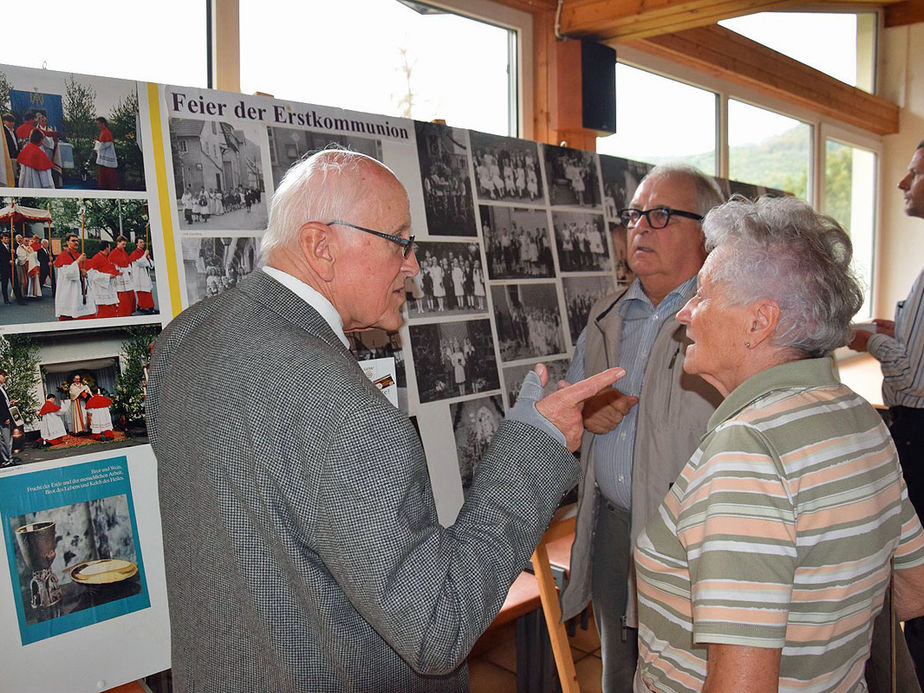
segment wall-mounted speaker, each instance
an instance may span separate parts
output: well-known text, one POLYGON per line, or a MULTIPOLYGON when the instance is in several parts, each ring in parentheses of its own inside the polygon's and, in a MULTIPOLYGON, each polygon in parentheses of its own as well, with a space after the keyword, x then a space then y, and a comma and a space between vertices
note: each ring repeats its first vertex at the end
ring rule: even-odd
POLYGON ((615 81, 616 51, 608 46, 588 40, 567 40, 556 43, 556 92, 553 99, 552 128, 560 130, 589 129, 608 134, 616 132, 616 92, 615 81))

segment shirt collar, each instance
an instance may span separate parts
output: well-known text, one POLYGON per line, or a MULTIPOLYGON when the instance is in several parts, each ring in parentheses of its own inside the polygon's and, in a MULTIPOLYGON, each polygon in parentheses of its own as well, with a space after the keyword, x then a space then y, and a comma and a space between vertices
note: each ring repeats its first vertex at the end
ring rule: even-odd
POLYGON ((752 376, 735 388, 714 412, 708 423, 707 432, 711 431, 763 396, 777 390, 796 388, 804 390, 812 388, 837 386, 841 384, 835 375, 833 358, 828 357, 796 360, 766 369, 752 376))
POLYGON ((328 299, 312 287, 293 276, 277 268, 265 266, 261 269, 271 277, 293 292, 318 312, 329 325, 335 334, 348 350, 350 346, 344 332, 342 318, 328 299))
POLYGON ((636 277, 627 290, 620 309, 624 317, 634 301, 640 301, 651 312, 668 312, 672 315, 678 313, 695 289, 697 279, 695 275, 673 289, 658 305, 654 306, 642 287, 640 280, 636 277))

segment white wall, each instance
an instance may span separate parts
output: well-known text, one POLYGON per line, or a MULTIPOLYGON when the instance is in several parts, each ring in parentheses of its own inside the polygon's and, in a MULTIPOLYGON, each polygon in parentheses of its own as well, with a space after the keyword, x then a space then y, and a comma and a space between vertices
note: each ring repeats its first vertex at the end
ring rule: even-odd
POLYGON ((900 130, 898 134, 884 137, 880 187, 881 205, 880 231, 877 258, 877 285, 875 314, 882 317, 893 317, 895 302, 905 297, 915 277, 924 265, 924 219, 905 217, 902 198, 896 186, 906 172, 908 164, 916 146, 924 137, 924 22, 911 25, 887 29, 882 32, 881 54, 882 58, 880 95, 900 105, 900 130))

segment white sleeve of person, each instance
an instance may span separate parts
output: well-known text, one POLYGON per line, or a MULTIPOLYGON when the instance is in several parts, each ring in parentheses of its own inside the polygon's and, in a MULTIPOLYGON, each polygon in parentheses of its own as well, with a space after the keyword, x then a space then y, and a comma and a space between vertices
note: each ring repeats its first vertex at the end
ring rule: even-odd
POLYGON ((528 424, 546 433, 566 447, 566 440, 564 434, 536 409, 536 402, 543 398, 544 391, 540 379, 536 372, 531 370, 527 374, 521 386, 515 406, 508 412, 506 418, 528 424))

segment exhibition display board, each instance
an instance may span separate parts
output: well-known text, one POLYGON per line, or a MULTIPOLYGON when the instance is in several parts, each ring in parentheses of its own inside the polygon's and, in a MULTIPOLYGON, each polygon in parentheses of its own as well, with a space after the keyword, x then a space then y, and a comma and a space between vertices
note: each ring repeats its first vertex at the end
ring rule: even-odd
MULTIPOLYGON (((144 394, 148 349, 158 333, 181 309, 229 289, 258 266, 259 247, 274 190, 289 167, 308 153, 333 143, 374 157, 390 166, 408 190, 420 272, 407 286, 406 323, 397 333, 365 332, 348 335, 353 351, 383 392, 415 422, 425 448, 440 522, 452 524, 480 459, 529 368, 546 362, 553 382, 563 376, 593 300, 631 281, 618 209, 627 205, 649 164, 429 123, 253 96, 0 65, 0 108, 16 119, 0 146, 0 233, 9 234, 8 245, 0 245, 0 277, 8 303, 0 304, 0 364, 17 423, 12 445, 21 465, 0 471, 0 527, 6 559, 0 571, 0 660, 5 688, 19 691, 102 690, 169 667, 169 628, 154 458, 144 425, 144 394)), ((233 409, 257 401, 261 386, 245 373, 228 373, 227 389, 212 394, 233 409)), ((727 191, 756 195, 756 187, 721 181, 727 191)))

